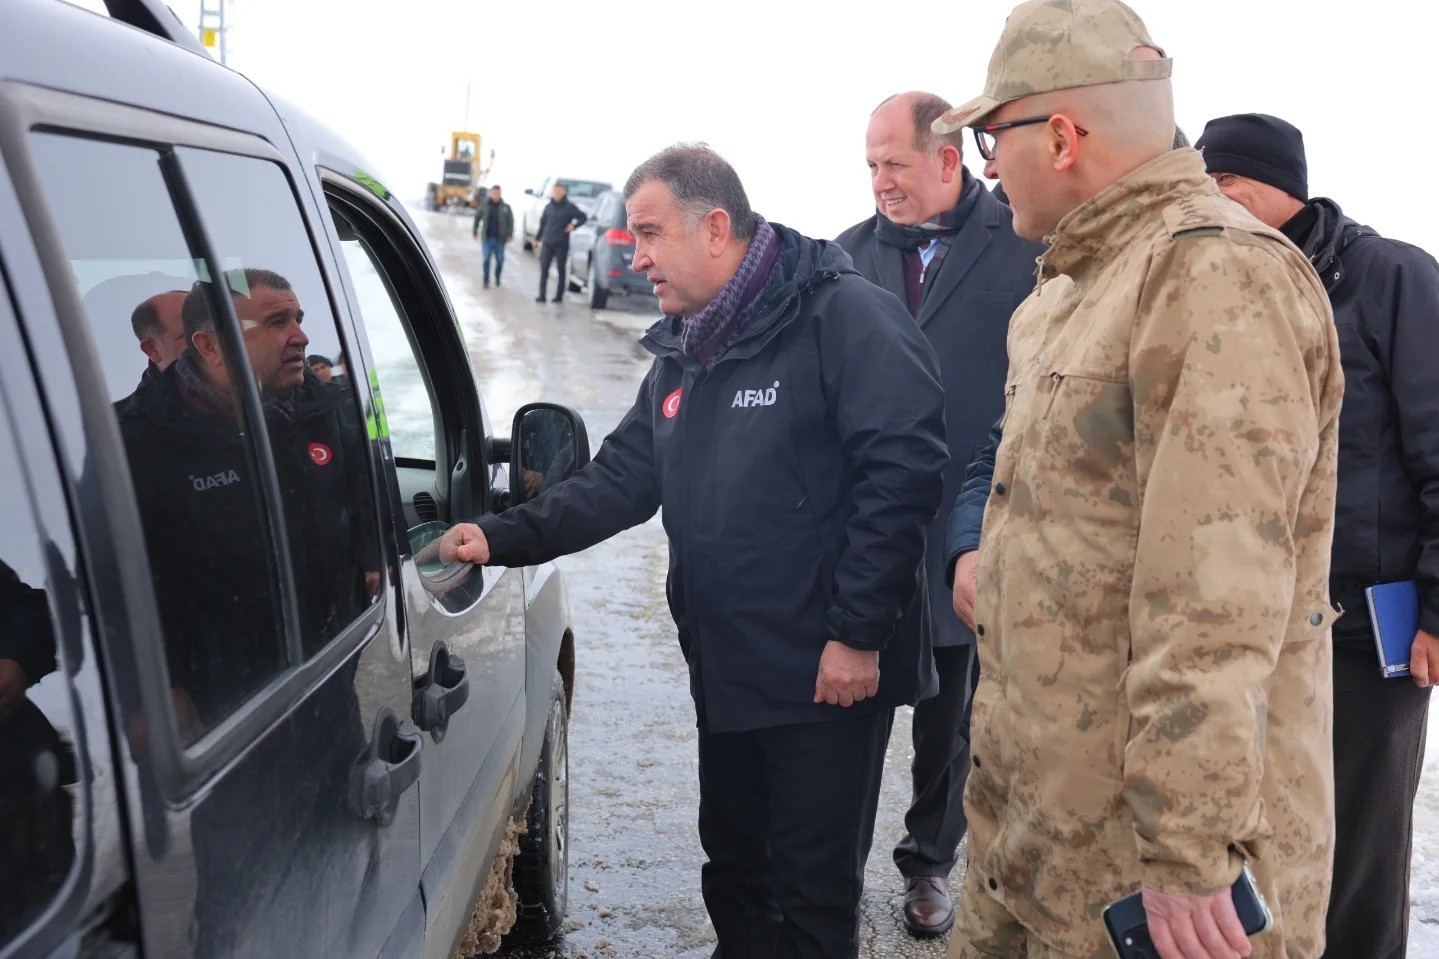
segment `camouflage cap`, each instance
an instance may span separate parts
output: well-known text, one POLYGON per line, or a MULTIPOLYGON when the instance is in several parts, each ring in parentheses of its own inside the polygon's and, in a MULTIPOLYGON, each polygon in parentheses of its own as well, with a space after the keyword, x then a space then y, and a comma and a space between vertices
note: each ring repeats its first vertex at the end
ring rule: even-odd
POLYGON ((1172 62, 1150 38, 1143 23, 1130 7, 1119 0, 1030 0, 1012 10, 991 59, 984 94, 942 114, 932 125, 933 133, 946 134, 966 126, 977 126, 1003 103, 1023 97, 1065 89, 1141 79, 1162 79, 1171 76, 1172 62), (1138 47, 1153 47, 1162 58, 1154 60, 1132 60, 1131 53, 1138 47))

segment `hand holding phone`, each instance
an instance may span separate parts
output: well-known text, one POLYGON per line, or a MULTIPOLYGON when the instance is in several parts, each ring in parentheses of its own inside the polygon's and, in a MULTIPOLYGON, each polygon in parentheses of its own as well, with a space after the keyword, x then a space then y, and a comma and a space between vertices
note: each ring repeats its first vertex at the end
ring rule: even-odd
MULTIPOLYGON (((1104 910, 1103 918, 1107 933, 1119 959, 1161 959, 1161 955, 1154 942, 1149 927, 1149 919, 1145 910, 1142 893, 1136 892, 1113 903, 1104 910)), ((1246 936, 1258 935, 1272 928, 1273 919, 1247 864, 1230 890, 1235 911, 1246 936)))

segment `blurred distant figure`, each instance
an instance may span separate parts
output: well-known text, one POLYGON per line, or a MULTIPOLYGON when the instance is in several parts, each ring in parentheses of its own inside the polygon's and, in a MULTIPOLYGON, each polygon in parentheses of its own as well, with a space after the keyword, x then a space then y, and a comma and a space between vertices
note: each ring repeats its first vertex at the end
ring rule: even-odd
POLYGON ((546 296, 546 289, 551 261, 555 263, 558 280, 553 302, 561 303, 566 287, 566 265, 568 261, 570 234, 578 226, 586 222, 589 217, 567 198, 567 187, 562 183, 556 183, 553 189, 551 202, 543 212, 538 229, 538 241, 540 245, 540 285, 536 302, 544 303, 546 296))
POLYGON ((480 233, 483 228, 483 287, 488 288, 490 284, 491 260, 495 263, 494 276, 496 286, 500 285, 505 255, 505 248, 513 236, 514 217, 511 207, 503 201, 501 187, 497 185, 490 188, 488 200, 478 204, 472 228, 472 235, 477 241, 481 238, 480 233))

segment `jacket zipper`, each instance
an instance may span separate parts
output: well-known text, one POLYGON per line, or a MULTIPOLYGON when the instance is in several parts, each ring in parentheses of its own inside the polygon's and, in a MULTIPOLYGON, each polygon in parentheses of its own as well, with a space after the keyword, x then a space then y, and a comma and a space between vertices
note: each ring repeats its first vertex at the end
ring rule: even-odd
MULTIPOLYGON (((692 478, 690 432, 688 427, 689 413, 694 410, 700 389, 707 375, 702 367, 694 376, 681 412, 681 473, 684 485, 684 514, 681 559, 682 590, 685 600, 685 610, 691 632, 691 651, 701 669, 701 695, 703 695, 703 666, 698 618, 691 585, 694 575, 691 544, 694 526, 692 478)), ((705 699, 703 707, 707 715, 709 703, 705 699)))

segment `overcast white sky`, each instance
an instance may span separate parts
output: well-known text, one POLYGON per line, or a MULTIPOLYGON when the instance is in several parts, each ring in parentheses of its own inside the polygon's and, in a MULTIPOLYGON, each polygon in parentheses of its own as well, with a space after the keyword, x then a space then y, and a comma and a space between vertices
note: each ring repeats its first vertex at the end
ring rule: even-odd
MULTIPOLYGON (((900 89, 928 89, 957 103, 980 92, 990 54, 1012 4, 1009 0, 798 2, 794 0, 653 0, 649 3, 491 0, 230 0, 230 65, 324 119, 369 155, 380 177, 402 197, 418 199, 438 171, 450 130, 474 128, 497 153, 490 181, 502 184, 512 200, 549 173, 622 182, 632 168, 654 151, 678 140, 706 140, 735 164, 761 214, 825 238, 873 212, 862 146, 868 114, 877 102, 900 89)), ((1305 131, 1312 193, 1332 196, 1352 215, 1385 233, 1439 251, 1434 185, 1428 176, 1438 139, 1429 102, 1439 58, 1439 5, 1429 0, 1130 0, 1156 40, 1173 58, 1179 124, 1195 139, 1208 118, 1251 110, 1283 116, 1305 131)), ((184 22, 197 25, 200 0, 170 0, 184 22)), ((966 163, 978 173, 978 157, 966 149, 966 163)))

